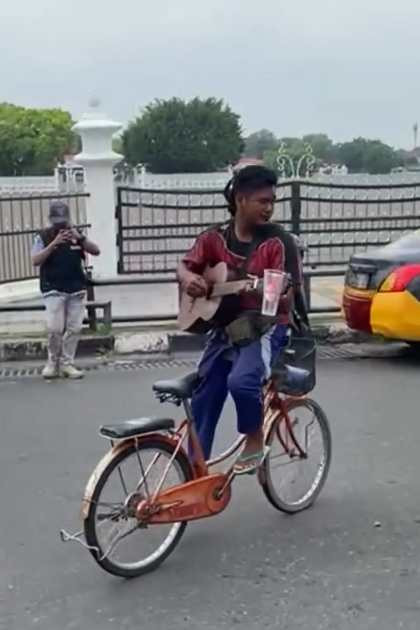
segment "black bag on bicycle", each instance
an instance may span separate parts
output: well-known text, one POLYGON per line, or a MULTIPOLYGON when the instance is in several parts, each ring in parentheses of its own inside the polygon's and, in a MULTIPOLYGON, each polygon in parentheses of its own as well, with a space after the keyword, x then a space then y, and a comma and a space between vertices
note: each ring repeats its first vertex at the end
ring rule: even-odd
POLYGON ((290 333, 289 344, 272 369, 272 375, 275 382, 280 391, 288 395, 305 395, 314 389, 316 382, 316 343, 308 321, 303 321, 301 317, 294 312, 290 333))

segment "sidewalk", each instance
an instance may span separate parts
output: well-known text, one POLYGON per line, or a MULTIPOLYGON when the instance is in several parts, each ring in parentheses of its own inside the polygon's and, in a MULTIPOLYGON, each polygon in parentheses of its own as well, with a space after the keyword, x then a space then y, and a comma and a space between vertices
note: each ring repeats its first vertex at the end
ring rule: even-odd
MULTIPOLYGON (((146 354, 171 354, 181 352, 197 352, 203 348, 204 338, 194 335, 183 334, 177 331, 175 319, 173 323, 158 322, 120 326, 115 325, 111 335, 90 334, 85 330, 79 346, 79 356, 85 356, 130 355, 134 353, 146 354)), ((44 316, 43 312, 0 313, 0 361, 46 360, 46 346, 44 316)), ((164 289, 160 285, 104 287, 97 291, 98 298, 112 299, 113 315, 142 315, 174 313, 175 318, 177 299, 176 285, 165 285, 164 289)), ((337 343, 358 340, 361 336, 351 332, 346 328, 339 313, 312 315, 311 318, 316 336, 322 342, 337 343)), ((312 285, 312 308, 328 308, 340 306, 343 287, 343 278, 314 278, 312 285)), ((5 300, 6 289, 0 296, 0 303, 41 304, 41 296, 34 294, 34 286, 32 281, 25 286, 29 291, 23 300, 24 287, 20 287, 20 295, 15 294, 12 300, 10 290, 5 300)))
MULTIPOLYGON (((78 359, 85 357, 99 361, 108 360, 112 357, 130 357, 136 355, 146 356, 150 355, 171 356, 181 353, 198 353, 204 348, 205 336, 182 333, 177 330, 175 325, 170 327, 167 322, 160 325, 155 324, 126 328, 117 328, 109 335, 90 334, 86 333, 82 335, 78 351, 78 359)), ((0 339, 0 363, 19 361, 45 361, 47 354, 45 336, 33 335, 2 335, 0 339)), ((354 332, 349 330, 339 317, 315 316, 311 318, 314 334, 319 344, 329 344, 358 343, 368 340, 369 336, 354 332)))
MULTIPOLYGON (((112 316, 117 317, 142 317, 146 319, 153 316, 173 314, 175 320, 178 307, 178 289, 175 283, 163 285, 156 284, 140 285, 123 285, 108 287, 95 287, 95 299, 101 301, 112 301, 112 316)), ((32 336, 37 334, 43 338, 45 327, 44 313, 40 311, 14 312, 5 313, 0 312, 0 336, 7 335, 18 337, 32 336)), ((343 287, 343 278, 314 278, 312 282, 312 290, 311 295, 312 307, 317 309, 322 308, 340 307, 343 287)), ((13 292, 11 285, 0 286, 0 305, 35 305, 42 304, 42 299, 37 288, 37 281, 27 281, 16 286, 13 292)))

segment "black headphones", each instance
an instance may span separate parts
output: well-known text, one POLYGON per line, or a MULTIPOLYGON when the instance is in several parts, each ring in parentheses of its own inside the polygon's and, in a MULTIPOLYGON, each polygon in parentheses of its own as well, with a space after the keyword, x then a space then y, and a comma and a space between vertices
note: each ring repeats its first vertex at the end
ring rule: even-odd
POLYGON ((237 174, 234 174, 232 178, 228 182, 225 187, 223 193, 226 200, 228 204, 228 210, 233 217, 236 211, 235 200, 235 186, 237 179, 237 174))

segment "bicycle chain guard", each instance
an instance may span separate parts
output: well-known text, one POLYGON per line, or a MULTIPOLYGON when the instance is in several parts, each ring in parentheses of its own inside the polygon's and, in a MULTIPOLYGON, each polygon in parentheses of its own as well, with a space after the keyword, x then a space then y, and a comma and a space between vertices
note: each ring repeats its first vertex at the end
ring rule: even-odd
POLYGON ((137 519, 142 523, 148 524, 169 523, 196 520, 216 515, 225 509, 231 498, 231 488, 230 483, 226 484, 227 475, 222 473, 215 473, 192 481, 171 487, 159 494, 154 501, 149 499, 140 502, 136 511, 137 519))

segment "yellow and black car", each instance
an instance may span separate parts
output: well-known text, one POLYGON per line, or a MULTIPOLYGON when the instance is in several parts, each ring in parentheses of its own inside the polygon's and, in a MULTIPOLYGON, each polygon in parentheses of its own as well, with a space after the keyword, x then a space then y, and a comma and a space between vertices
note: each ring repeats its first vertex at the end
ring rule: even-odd
POLYGON ((383 247, 364 253, 355 254, 351 257, 346 275, 343 302, 345 316, 348 326, 353 329, 380 335, 386 338, 399 340, 420 344, 420 229, 407 235, 383 247))

